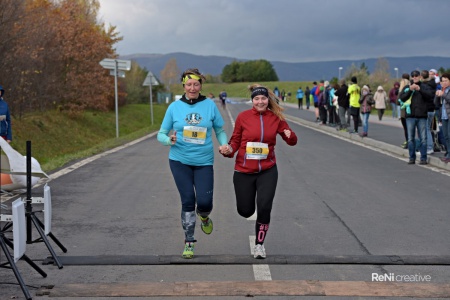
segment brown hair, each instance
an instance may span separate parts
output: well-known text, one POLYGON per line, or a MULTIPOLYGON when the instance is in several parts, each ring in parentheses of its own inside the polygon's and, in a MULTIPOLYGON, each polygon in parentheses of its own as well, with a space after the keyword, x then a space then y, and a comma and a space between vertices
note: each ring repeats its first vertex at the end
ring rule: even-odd
POLYGON ((284 109, 278 104, 280 100, 271 90, 266 87, 262 85, 256 83, 251 85, 248 88, 251 94, 253 90, 254 89, 258 87, 263 87, 267 89, 268 91, 269 97, 268 109, 272 111, 274 114, 280 118, 280 120, 285 120, 285 118, 282 112, 284 109))

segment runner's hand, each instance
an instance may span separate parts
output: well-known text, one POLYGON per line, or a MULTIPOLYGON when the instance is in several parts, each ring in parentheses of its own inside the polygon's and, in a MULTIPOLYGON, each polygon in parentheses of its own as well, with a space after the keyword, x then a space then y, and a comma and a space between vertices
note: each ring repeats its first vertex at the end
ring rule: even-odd
POLYGON ((176 143, 177 139, 176 134, 177 132, 174 130, 172 134, 171 136, 170 134, 170 140, 172 145, 174 145, 176 143))
POLYGON ((285 134, 287 138, 290 138, 291 134, 291 131, 287 129, 284 130, 284 134, 285 134))

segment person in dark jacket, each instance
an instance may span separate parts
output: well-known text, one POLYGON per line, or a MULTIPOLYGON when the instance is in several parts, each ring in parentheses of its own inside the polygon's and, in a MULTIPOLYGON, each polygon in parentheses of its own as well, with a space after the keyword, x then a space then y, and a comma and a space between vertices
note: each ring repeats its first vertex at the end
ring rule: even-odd
POLYGON ((9 143, 12 141, 12 136, 11 119, 9 107, 5 100, 4 100, 3 96, 5 92, 4 88, 0 85, 0 136, 9 143))
POLYGON ((345 82, 346 81, 342 79, 340 88, 335 92, 335 94, 338 98, 338 113, 340 122, 338 127, 335 129, 343 131, 347 131, 347 127, 349 126, 349 95, 347 94, 348 88, 348 87, 345 82), (347 119, 346 117, 347 114, 347 119))
POLYGON ((440 119, 442 122, 442 129, 444 137, 445 142, 446 152, 445 156, 440 159, 444 162, 449 164, 450 160, 450 123, 449 119, 450 113, 450 73, 444 73, 441 77, 441 90, 436 91, 436 97, 439 103, 441 108, 439 114, 440 112, 440 119))
POLYGON ((275 147, 278 134, 290 147, 297 144, 297 136, 289 126, 282 113, 282 109, 276 102, 276 96, 267 88, 253 83, 249 88, 253 105, 251 109, 242 112, 237 116, 233 133, 226 149, 220 149, 220 153, 226 157, 232 158, 236 152, 235 169, 233 179, 238 213, 245 218, 251 217, 257 208, 257 217, 255 225, 256 237, 254 249, 254 258, 262 259, 266 257, 264 243, 270 223, 272 206, 276 190, 278 175, 275 152, 275 147))
MULTIPOLYGON (((431 132, 431 130, 435 116, 435 112, 434 97, 434 93, 432 97, 433 101, 427 101, 427 125, 426 129, 427 139, 427 153, 428 155, 434 153, 433 144, 433 140, 431 132)), ((428 84, 432 90, 436 90, 437 86, 436 82, 435 81, 434 76, 432 77, 429 76, 429 71, 427 70, 422 70, 421 75, 423 84, 428 84)))
POLYGON ((309 110, 310 104, 310 90, 308 86, 307 86, 304 93, 306 102, 306 106, 307 110, 309 110))
POLYGON ((403 89, 400 96, 400 104, 406 106, 406 120, 408 135, 408 141, 409 159, 408 164, 415 164, 416 156, 416 148, 415 144, 416 128, 420 141, 420 165, 427 165, 427 152, 426 148, 427 146, 426 127, 428 112, 428 102, 432 101, 435 91, 427 84, 420 81, 420 72, 416 70, 411 72, 411 84, 403 89))

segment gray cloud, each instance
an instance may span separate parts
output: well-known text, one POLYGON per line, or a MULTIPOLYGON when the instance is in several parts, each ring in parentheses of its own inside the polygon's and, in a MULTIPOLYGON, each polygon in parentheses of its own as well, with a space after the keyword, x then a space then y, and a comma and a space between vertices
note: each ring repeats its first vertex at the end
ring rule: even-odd
POLYGON ((389 56, 399 57, 428 55, 449 57, 450 41, 447 32, 448 25, 443 21, 449 18, 450 0, 338 0, 278 0, 192 0, 188 1, 168 0, 100 0, 101 7, 100 16, 105 23, 114 25, 125 39, 117 45, 118 54, 148 53, 163 54, 175 52, 185 52, 200 55, 213 55, 234 57, 244 59, 257 59, 261 58, 273 61, 298 62, 335 60, 340 59, 359 59, 389 56))

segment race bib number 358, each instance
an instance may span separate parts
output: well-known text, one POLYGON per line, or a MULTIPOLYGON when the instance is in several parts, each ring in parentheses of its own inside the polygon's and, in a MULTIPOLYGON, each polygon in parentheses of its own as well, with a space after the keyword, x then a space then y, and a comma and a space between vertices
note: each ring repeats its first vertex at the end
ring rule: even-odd
POLYGON ((204 144, 206 139, 207 128, 205 127, 191 126, 184 126, 183 131, 183 141, 187 142, 188 143, 200 144, 204 144))

